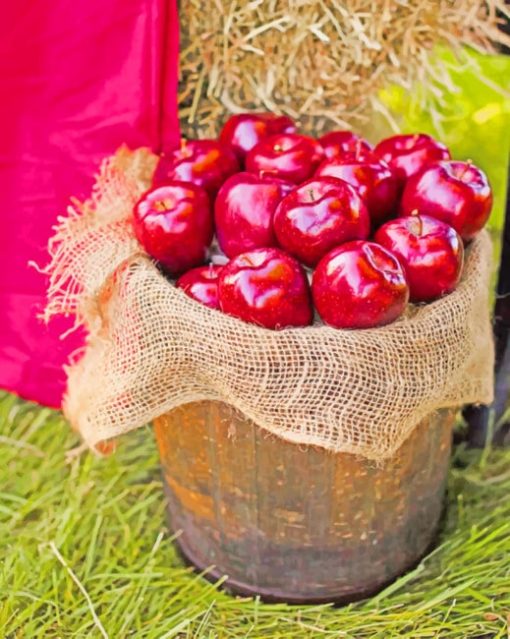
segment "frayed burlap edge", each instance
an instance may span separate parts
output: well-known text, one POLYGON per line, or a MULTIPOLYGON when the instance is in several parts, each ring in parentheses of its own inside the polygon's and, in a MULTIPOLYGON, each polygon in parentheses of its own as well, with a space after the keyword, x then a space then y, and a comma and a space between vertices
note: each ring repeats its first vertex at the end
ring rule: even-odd
POLYGON ((468 248, 463 281, 454 293, 427 306, 411 307, 405 318, 384 328, 359 331, 341 331, 318 325, 309 328, 271 331, 245 323, 198 304, 172 285, 143 253, 133 234, 131 219, 133 205, 147 186, 156 158, 145 149, 131 153, 124 149, 103 164, 92 199, 84 204, 76 203, 67 218, 61 219, 50 247, 52 260, 48 268, 50 283, 47 319, 56 313, 75 314, 77 324, 84 324, 89 334, 84 357, 69 366, 65 413, 90 446, 133 429, 182 404, 205 399, 225 401, 261 427, 290 442, 320 446, 331 451, 353 453, 379 462, 392 456, 415 427, 429 412, 470 403, 489 403, 492 399, 493 348, 488 299, 492 245, 485 231, 468 248))

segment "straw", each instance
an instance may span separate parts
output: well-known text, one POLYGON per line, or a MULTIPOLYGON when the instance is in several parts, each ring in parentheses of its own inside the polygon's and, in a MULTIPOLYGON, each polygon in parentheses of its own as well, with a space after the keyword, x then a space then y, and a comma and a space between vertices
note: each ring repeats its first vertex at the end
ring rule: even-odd
POLYGON ((250 109, 278 111, 297 118, 304 129, 317 132, 332 127, 361 126, 375 110, 383 111, 377 97, 379 90, 390 82, 412 89, 414 83, 438 90, 451 87, 450 73, 435 60, 434 52, 440 44, 453 48, 462 63, 464 45, 489 53, 497 43, 510 40, 498 28, 497 10, 508 13, 503 0, 312 0, 254 0, 247 2, 228 0, 187 0, 181 15, 181 78, 180 105, 183 130, 186 135, 216 135, 220 124, 229 113, 250 109))

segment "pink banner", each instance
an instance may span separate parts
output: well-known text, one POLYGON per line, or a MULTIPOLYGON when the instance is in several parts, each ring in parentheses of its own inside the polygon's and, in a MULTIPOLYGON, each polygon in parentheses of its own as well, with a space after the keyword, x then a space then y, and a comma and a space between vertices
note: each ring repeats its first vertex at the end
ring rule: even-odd
POLYGON ((30 259, 44 265, 47 261, 46 246, 57 215, 65 213, 70 196, 87 197, 94 174, 102 158, 111 153, 123 142, 131 146, 147 145, 157 150, 177 146, 179 138, 177 104, 178 23, 175 0, 88 0, 84 3, 64 0, 17 0, 5 3, 0 10, 0 295, 0 386, 27 398, 55 407, 60 406, 65 380, 62 367, 71 352, 81 345, 82 336, 75 334, 61 342, 59 335, 68 324, 65 320, 54 322, 48 328, 36 318, 45 303, 45 278, 27 265, 30 259))

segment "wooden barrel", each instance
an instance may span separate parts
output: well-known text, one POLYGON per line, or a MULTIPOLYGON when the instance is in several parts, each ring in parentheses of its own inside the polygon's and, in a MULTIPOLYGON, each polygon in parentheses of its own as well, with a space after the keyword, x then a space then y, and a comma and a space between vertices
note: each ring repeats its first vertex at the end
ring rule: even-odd
POLYGON ((379 467, 373 463, 349 454, 334 454, 316 447, 305 447, 286 442, 263 431, 226 404, 206 401, 186 405, 155 420, 155 430, 163 467, 171 526, 179 534, 177 542, 184 556, 200 570, 214 566, 207 576, 212 580, 228 574, 226 587, 239 594, 261 596, 264 600, 306 603, 327 601, 346 602, 372 594, 417 562, 433 543, 441 513, 450 454, 454 413, 450 411, 435 412, 417 427, 392 460, 379 467))

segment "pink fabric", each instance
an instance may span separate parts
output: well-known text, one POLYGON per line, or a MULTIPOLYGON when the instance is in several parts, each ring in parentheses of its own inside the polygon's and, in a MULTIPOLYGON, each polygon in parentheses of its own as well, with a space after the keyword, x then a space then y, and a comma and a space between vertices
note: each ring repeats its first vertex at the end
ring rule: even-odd
POLYGON ((30 259, 42 264, 47 261, 45 248, 57 215, 65 212, 70 195, 86 198, 99 162, 124 142, 131 146, 148 145, 155 149, 175 147, 178 143, 177 94, 178 23, 175 0, 87 0, 83 3, 64 0, 15 0, 3 3, 0 11, 0 386, 27 398, 55 407, 60 405, 65 379, 62 368, 72 350, 79 346, 82 336, 75 335, 62 342, 57 338, 67 323, 63 319, 46 328, 35 316, 44 306, 46 279, 26 265, 30 259))

